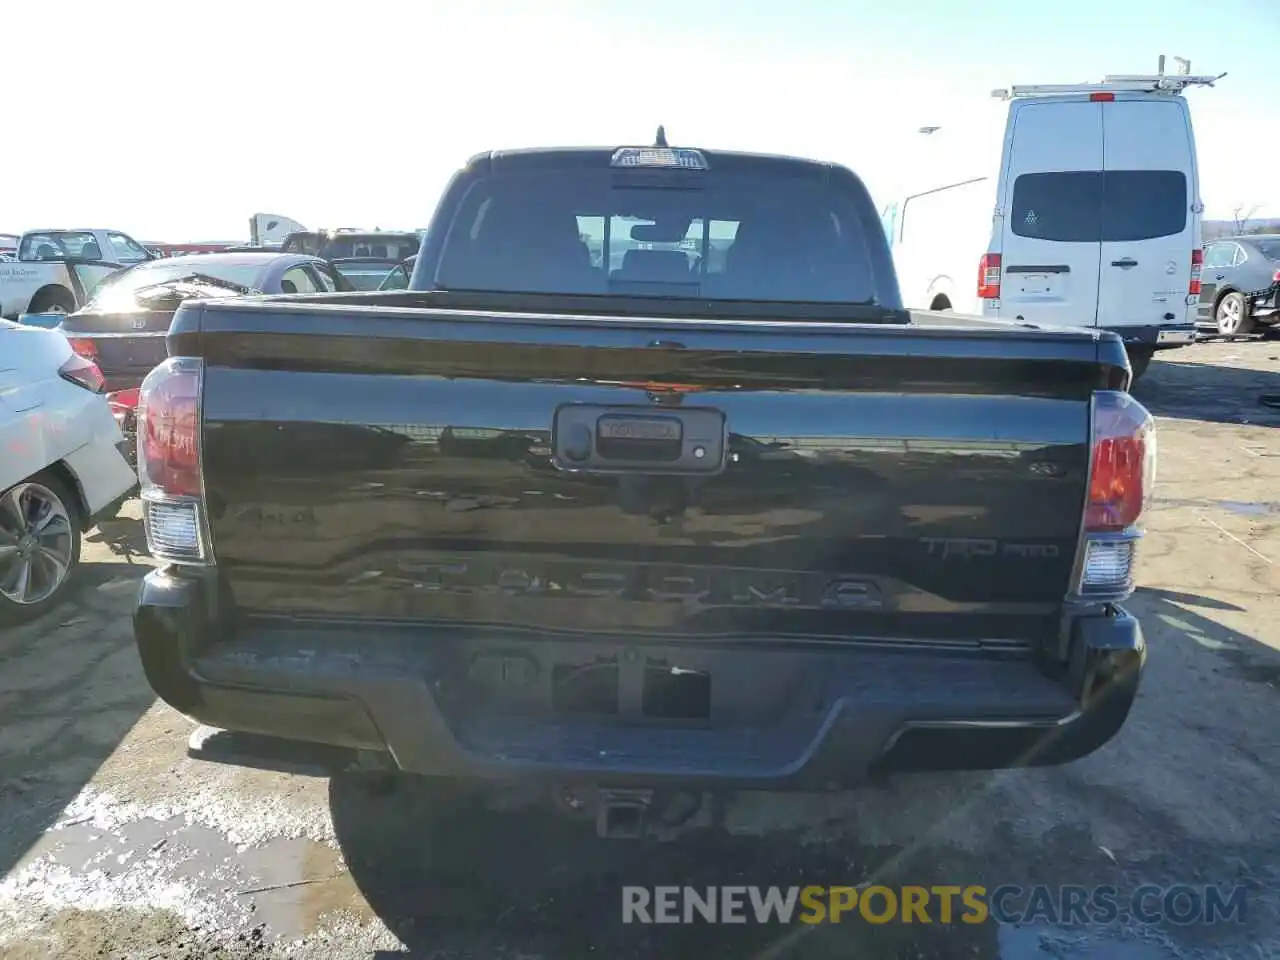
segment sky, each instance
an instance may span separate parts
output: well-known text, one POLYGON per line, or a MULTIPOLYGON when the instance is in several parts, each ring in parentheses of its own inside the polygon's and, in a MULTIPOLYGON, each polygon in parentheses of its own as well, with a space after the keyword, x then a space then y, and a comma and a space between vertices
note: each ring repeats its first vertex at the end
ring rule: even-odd
POLYGON ((864 178, 879 206, 956 168, 997 162, 1005 109, 989 92, 1012 84, 1084 82, 1112 73, 1154 73, 1159 54, 1190 58, 1193 73, 1229 73, 1215 88, 1189 91, 1207 216, 1229 218, 1236 209, 1280 217, 1280 69, 1280 0, 1239 0, 1221 9, 1198 0, 1079 0, 1040 4, 1025 0, 877 0, 607 0, 367 0, 363 2, 70 0, 47 4, 3 0, 1 63, 10 83, 0 118, 0 233, 43 227, 112 227, 146 241, 247 240, 250 215, 263 211, 292 217, 311 227, 425 227, 447 179, 469 156, 488 149, 543 145, 650 143, 659 122, 673 144, 796 154, 844 163, 864 178))

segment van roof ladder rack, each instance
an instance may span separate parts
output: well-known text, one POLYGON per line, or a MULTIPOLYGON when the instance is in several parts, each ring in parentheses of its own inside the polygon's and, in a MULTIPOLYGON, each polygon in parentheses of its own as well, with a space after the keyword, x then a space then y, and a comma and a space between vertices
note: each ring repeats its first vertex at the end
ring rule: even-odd
POLYGON ((1017 85, 992 91, 992 96, 1001 100, 1009 100, 1021 97, 1105 93, 1158 93, 1177 95, 1190 86, 1211 86, 1228 74, 1210 75, 1189 75, 1190 62, 1177 57, 1180 69, 1177 74, 1167 74, 1164 70, 1165 57, 1160 56, 1158 74, 1146 75, 1108 75, 1101 82, 1074 84, 1017 85))

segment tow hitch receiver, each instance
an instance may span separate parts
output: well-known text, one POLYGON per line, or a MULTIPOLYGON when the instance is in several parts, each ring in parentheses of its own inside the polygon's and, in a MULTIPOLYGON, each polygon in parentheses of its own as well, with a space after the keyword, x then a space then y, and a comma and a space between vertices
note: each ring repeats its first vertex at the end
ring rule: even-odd
POLYGON ((653 799, 653 790, 600 789, 599 802, 596 819, 598 836, 608 839, 639 839, 645 836, 649 812, 653 799))

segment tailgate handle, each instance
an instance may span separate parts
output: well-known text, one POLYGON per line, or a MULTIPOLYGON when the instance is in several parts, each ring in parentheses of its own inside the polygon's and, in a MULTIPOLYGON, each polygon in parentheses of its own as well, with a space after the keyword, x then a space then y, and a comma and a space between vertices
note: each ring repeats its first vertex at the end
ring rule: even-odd
POLYGON ((1137 266, 1137 261, 1130 258, 1126 258, 1124 259, 1112 261, 1112 266, 1118 267, 1126 269, 1137 266))

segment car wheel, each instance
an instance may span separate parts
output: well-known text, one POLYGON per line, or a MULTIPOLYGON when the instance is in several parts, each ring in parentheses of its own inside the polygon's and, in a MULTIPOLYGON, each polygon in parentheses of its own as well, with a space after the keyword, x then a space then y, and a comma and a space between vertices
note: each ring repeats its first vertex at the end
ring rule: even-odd
POLYGON ((1152 348, 1135 347, 1127 349, 1132 378, 1131 383, 1136 381, 1145 374, 1153 357, 1154 352, 1152 348))
POLYGON ((31 302, 28 310, 32 313, 67 314, 75 311, 75 302, 71 294, 62 288, 53 288, 41 292, 31 302))
POLYGON ((59 602, 64 587, 78 563, 81 547, 81 522, 75 501, 58 478, 43 472, 0 493, 0 623, 19 623, 36 618, 59 602))
POLYGON ((1254 321, 1250 314, 1248 302, 1242 293, 1232 292, 1222 297, 1215 310, 1215 317, 1218 333, 1224 336, 1242 336, 1250 333, 1253 329, 1254 321))

